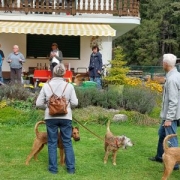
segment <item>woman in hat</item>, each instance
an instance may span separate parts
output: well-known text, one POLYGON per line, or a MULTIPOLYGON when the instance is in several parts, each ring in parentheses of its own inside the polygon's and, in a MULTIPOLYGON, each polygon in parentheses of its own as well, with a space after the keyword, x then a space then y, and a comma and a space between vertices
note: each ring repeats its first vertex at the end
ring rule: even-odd
POLYGON ((47 105, 47 101, 48 101, 52 94, 52 92, 48 84, 46 82, 45 84, 42 88, 36 102, 36 106, 42 109, 45 109, 45 116, 46 126, 48 137, 48 147, 49 161, 49 165, 48 169, 51 173, 55 174, 58 172, 57 159, 57 153, 58 131, 59 127, 63 144, 65 151, 65 162, 68 174, 74 174, 75 172, 75 157, 73 149, 71 140, 72 130, 72 112, 71 108, 72 106, 76 106, 78 105, 78 101, 74 88, 72 84, 68 84, 64 81, 63 77, 66 71, 64 66, 61 62, 60 64, 56 65, 53 70, 53 77, 49 82, 50 85, 57 96, 61 96, 65 86, 67 85, 67 86, 63 94, 64 94, 66 99, 68 103, 67 109, 68 113, 67 114, 52 116, 49 113, 49 109, 47 105))
POLYGON ((57 64, 61 63, 62 59, 63 61, 63 56, 62 52, 58 49, 58 44, 56 43, 52 43, 52 47, 51 45, 52 51, 50 53, 50 60, 49 58, 50 62, 50 68, 53 76, 53 69, 57 64))

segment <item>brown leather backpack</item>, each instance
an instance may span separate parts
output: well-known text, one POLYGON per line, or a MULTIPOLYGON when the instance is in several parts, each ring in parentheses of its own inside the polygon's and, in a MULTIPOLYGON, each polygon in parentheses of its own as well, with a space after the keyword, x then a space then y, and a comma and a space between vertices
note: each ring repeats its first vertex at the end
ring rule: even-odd
POLYGON ((68 84, 68 82, 66 85, 63 91, 61 96, 60 97, 56 95, 53 91, 51 86, 50 85, 48 81, 48 84, 52 92, 51 98, 50 96, 48 103, 49 113, 52 116, 67 114, 68 112, 67 113, 67 108, 68 104, 66 99, 64 95, 63 95, 68 84))

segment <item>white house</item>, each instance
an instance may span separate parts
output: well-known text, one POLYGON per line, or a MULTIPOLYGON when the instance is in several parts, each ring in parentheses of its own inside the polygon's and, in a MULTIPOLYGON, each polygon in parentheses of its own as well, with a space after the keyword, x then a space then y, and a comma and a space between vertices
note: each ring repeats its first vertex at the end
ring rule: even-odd
MULTIPOLYGON (((26 62, 24 66, 25 71, 29 71, 29 69, 37 66, 37 63, 41 63, 42 66, 49 64, 48 56, 49 54, 52 42, 58 43, 60 51, 62 50, 64 57, 64 63, 69 63, 71 68, 74 68, 76 72, 78 70, 83 71, 88 67, 91 50, 90 45, 94 39, 99 42, 103 59, 103 63, 106 64, 112 57, 112 41, 140 24, 139 9, 139 0, 62 0, 39 0, 35 1, 25 0, 12 0, 4 1, 2 0, 0 6, 0 39, 1 49, 3 50, 6 57, 12 50, 13 45, 15 44, 19 45, 20 51, 26 56, 26 62)), ((8 63, 4 62, 2 67, 4 75, 6 76, 10 69, 8 63)))

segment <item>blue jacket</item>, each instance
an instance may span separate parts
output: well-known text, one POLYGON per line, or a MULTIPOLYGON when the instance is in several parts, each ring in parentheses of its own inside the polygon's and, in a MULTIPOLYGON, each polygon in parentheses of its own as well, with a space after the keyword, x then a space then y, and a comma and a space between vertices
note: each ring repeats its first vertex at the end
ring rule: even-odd
POLYGON ((90 57, 89 70, 89 76, 92 77, 98 77, 102 76, 97 72, 100 71, 101 73, 102 69, 102 56, 100 52, 98 52, 95 54, 92 53, 90 57))

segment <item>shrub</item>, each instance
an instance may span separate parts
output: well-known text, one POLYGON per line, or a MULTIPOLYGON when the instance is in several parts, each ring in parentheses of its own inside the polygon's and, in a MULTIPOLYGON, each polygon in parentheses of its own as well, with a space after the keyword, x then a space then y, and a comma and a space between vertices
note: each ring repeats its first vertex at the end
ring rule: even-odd
POLYGON ((134 86, 136 87, 128 86, 124 86, 123 95, 123 108, 127 110, 134 110, 139 112, 143 114, 148 113, 150 113, 156 104, 156 100, 158 95, 154 92, 147 88, 144 88, 140 86, 134 86))
POLYGON ((143 125, 147 126, 156 125, 159 123, 159 119, 152 118, 150 117, 146 114, 142 114, 136 111, 129 111, 121 110, 120 113, 123 114, 127 115, 128 117, 128 123, 136 125, 143 125))
POLYGON ((86 107, 91 105, 104 107, 105 108, 115 108, 115 109, 119 107, 122 103, 122 94, 121 94, 117 91, 116 90, 100 91, 95 88, 88 88, 90 89, 81 88, 77 87, 76 90, 77 97, 79 101, 78 107, 81 108, 86 107))
POLYGON ((13 84, 11 84, 7 85, 1 86, 0 91, 0 102, 3 99, 10 99, 25 100, 30 97, 32 96, 32 92, 31 94, 28 89, 24 88, 23 85, 17 84, 11 85, 13 84))
POLYGON ((111 67, 109 68, 109 72, 107 77, 104 78, 104 81, 108 84, 116 84, 121 85, 125 83, 126 81, 126 74, 128 73, 129 69, 130 68, 124 67, 126 65, 126 61, 124 61, 124 57, 123 50, 121 47, 118 47, 114 49, 114 59, 110 61, 111 67))
POLYGON ((77 118, 76 119, 84 124, 87 123, 96 123, 104 125, 108 120, 112 120, 112 119, 117 112, 116 112, 109 110, 106 109, 98 106, 89 106, 85 108, 75 109, 73 111, 73 117, 77 118))
POLYGON ((27 98, 29 99, 22 101, 24 100, 12 100, 9 105, 17 109, 23 110, 26 111, 30 111, 34 108, 34 104, 32 103, 34 103, 34 99, 32 98, 27 98))
POLYGON ((44 111, 37 110, 33 109, 32 110, 27 112, 17 109, 16 109, 13 107, 8 106, 3 108, 2 108, 0 112, 0 123, 4 124, 15 125, 22 125, 24 124, 29 125, 36 124, 34 123, 40 120, 43 120, 44 112, 44 111))

